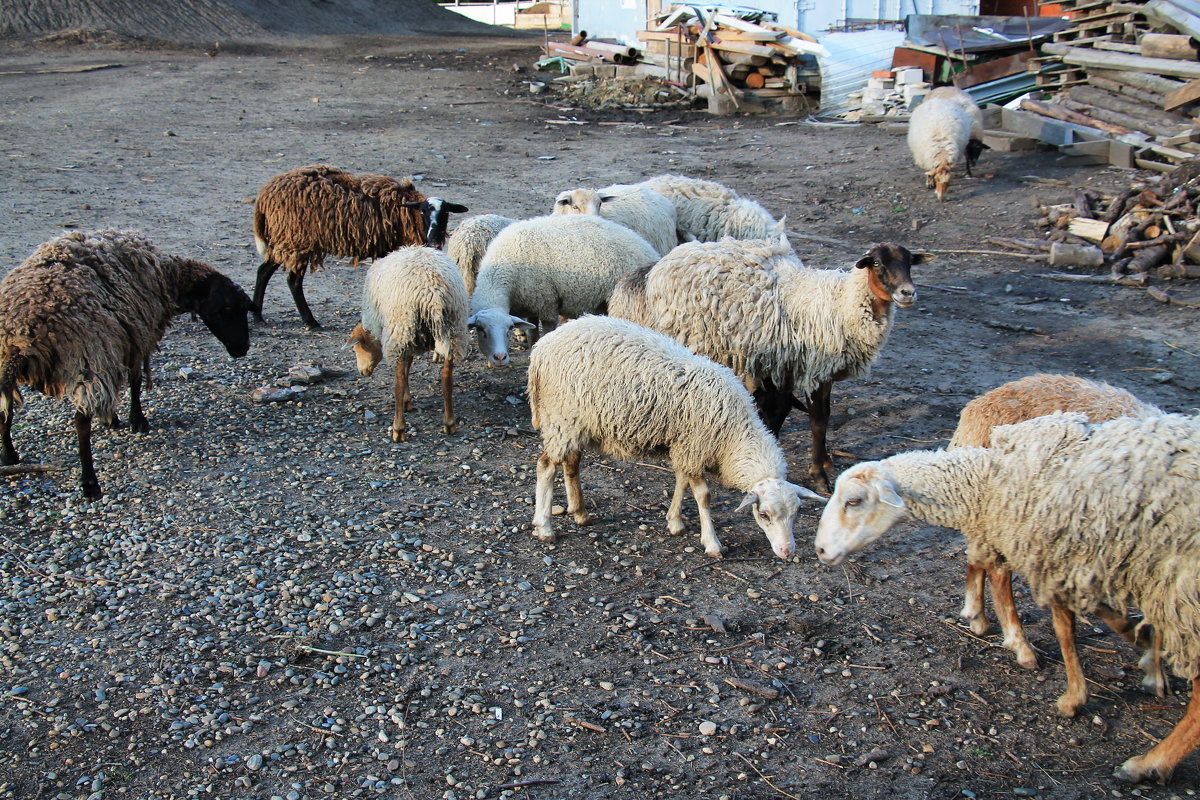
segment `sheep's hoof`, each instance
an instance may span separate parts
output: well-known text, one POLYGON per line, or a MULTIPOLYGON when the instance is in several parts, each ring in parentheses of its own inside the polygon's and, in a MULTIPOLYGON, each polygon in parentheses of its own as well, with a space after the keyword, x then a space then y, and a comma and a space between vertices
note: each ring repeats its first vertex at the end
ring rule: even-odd
POLYGON ((1038 668, 1038 658, 1031 652, 1027 654, 1017 654, 1017 664, 1023 668, 1030 670, 1034 670, 1038 668))
POLYGON ((1146 783, 1155 782, 1163 784, 1170 780, 1172 771, 1166 771, 1156 765, 1148 765, 1146 756, 1142 755, 1129 759, 1113 772, 1113 777, 1124 782, 1135 783, 1146 783))
POLYGON ((457 422, 451 422, 443 425, 443 432, 446 434, 457 434, 457 422))
POLYGON ((1065 718, 1072 718, 1076 716, 1078 711, 1086 702, 1086 698, 1080 699, 1074 698, 1064 694, 1057 699, 1056 708, 1059 715, 1065 718))
POLYGON ((591 519, 589 515, 586 511, 578 511, 576 512, 572 512, 575 521, 578 526, 585 526, 591 519))
POLYGON ((405 442, 407 438, 406 432, 406 428, 397 428, 394 426, 389 426, 389 434, 393 442, 405 442))
POLYGON ((0 465, 8 466, 15 465, 20 463, 20 458, 15 452, 11 454, 0 452, 0 465))
POLYGON ((682 535, 686 530, 684 522, 681 520, 668 520, 667 531, 669 535, 676 536, 682 535))
POLYGON ((547 525, 539 525, 535 524, 532 532, 535 539, 545 543, 555 543, 556 537, 551 528, 547 525))
POLYGON ((98 500, 102 495, 100 487, 98 483, 83 483, 81 486, 82 493, 85 499, 92 500, 98 500))
POLYGON ((150 433, 150 427, 147 420, 143 418, 144 419, 130 421, 130 430, 135 433, 150 433))
POLYGON ((980 636, 987 634, 990 629, 990 623, 986 617, 982 615, 975 616, 961 615, 963 619, 967 621, 970 629, 975 635, 980 636))
POLYGON ((810 479, 816 487, 817 491, 822 492, 827 494, 831 493, 831 486, 827 475, 823 469, 815 466, 809 468, 810 479))
POLYGON ((718 544, 717 546, 710 548, 705 547, 705 554, 710 557, 716 559, 722 559, 725 549, 718 544))

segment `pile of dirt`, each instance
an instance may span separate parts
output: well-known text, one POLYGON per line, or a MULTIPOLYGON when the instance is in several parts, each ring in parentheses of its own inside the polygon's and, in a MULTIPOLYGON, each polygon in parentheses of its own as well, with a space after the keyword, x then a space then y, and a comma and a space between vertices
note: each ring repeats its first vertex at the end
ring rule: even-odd
POLYGON ((560 102, 568 103, 576 107, 591 110, 622 109, 640 110, 644 109, 689 108, 695 99, 677 87, 652 77, 634 79, 611 78, 554 84, 558 91, 560 102))
POLYGON ((257 41, 288 37, 324 35, 511 35, 511 31, 479 23, 425 0, 267 0, 175 0, 169 3, 148 3, 141 0, 11 0, 0 6, 0 37, 42 37, 69 32, 103 32, 103 38, 145 40, 187 44, 217 41, 257 41))

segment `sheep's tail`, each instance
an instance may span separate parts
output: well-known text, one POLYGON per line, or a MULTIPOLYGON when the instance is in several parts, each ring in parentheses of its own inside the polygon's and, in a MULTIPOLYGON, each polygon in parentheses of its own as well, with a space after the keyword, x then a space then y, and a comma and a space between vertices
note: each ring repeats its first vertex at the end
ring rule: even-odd
POLYGON ((540 406, 541 384, 539 371, 535 364, 530 364, 528 375, 528 400, 531 412, 531 425, 534 430, 540 430, 541 426, 539 409, 540 411, 540 406))
POLYGON ((20 406, 23 400, 18 385, 24 373, 27 363, 27 357, 16 348, 10 345, 0 359, 0 414, 7 415, 20 406))
POLYGON ((266 216, 261 212, 256 203, 253 219, 253 226, 255 245, 260 257, 266 257, 268 234, 266 228, 266 216))

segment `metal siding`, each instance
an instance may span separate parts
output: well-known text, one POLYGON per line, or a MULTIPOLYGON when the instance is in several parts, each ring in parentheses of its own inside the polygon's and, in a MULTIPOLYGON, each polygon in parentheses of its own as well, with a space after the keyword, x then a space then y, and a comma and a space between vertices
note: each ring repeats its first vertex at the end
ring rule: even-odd
POLYGON ((820 41, 830 52, 830 57, 819 57, 821 75, 821 115, 830 115, 846 109, 849 103, 847 95, 866 86, 872 70, 891 69, 894 49, 904 41, 903 31, 868 30, 848 33, 833 33, 820 37, 820 41))
POLYGON ((576 34, 581 30, 587 31, 589 38, 616 39, 632 45, 637 43, 636 32, 645 28, 646 8, 646 0, 576 0, 576 34))

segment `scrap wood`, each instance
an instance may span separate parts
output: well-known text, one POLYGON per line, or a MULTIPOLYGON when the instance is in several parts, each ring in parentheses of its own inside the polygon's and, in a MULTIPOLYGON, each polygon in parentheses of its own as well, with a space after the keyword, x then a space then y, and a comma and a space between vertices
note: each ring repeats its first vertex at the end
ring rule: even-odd
POLYGON ((1200 308, 1200 298, 1190 299, 1181 299, 1164 290, 1154 287, 1150 287, 1146 291, 1151 297, 1160 302, 1165 304, 1190 308, 1200 308))

